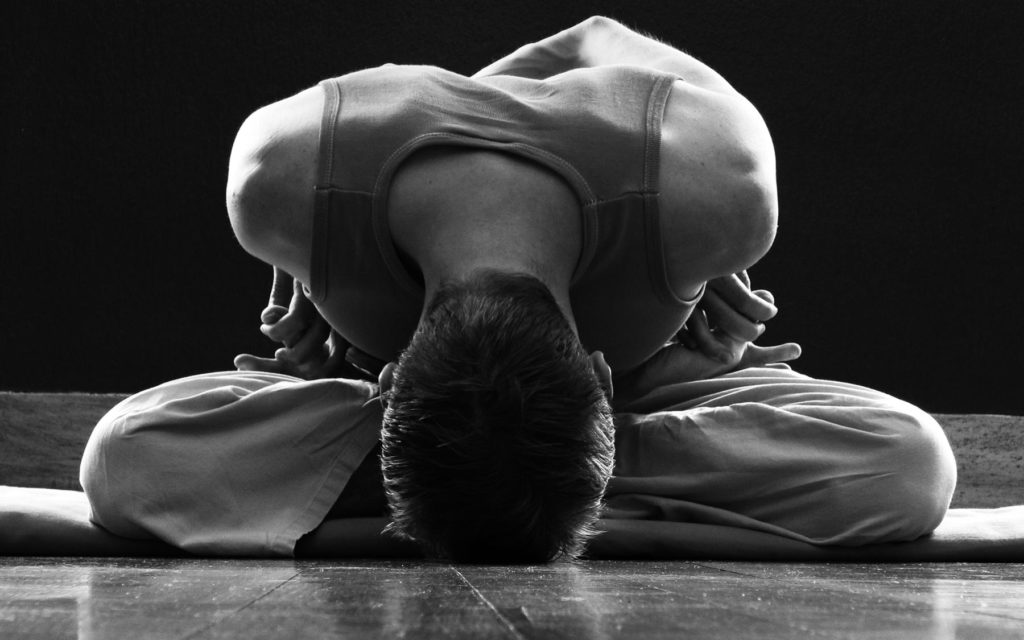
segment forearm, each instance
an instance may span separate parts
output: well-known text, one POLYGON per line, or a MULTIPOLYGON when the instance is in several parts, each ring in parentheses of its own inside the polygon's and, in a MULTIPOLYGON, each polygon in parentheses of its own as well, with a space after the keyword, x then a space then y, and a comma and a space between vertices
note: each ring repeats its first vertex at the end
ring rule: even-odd
POLYGON ((571 69, 615 65, 635 65, 672 73, 692 84, 711 91, 734 94, 735 90, 718 73, 692 56, 661 42, 638 33, 609 18, 596 16, 542 40, 525 45, 481 70, 474 77, 494 75, 512 75, 537 79, 549 77, 571 69))
POLYGON ((649 68, 677 75, 685 81, 698 87, 722 93, 736 93, 730 84, 719 74, 707 65, 686 53, 655 39, 638 33, 611 19, 598 16, 578 25, 579 31, 577 67, 591 67, 615 65, 631 65, 649 68))
POLYGON ((483 77, 497 75, 507 75, 535 79, 543 79, 577 67, 580 31, 585 22, 538 41, 524 45, 480 70, 473 77, 483 77))

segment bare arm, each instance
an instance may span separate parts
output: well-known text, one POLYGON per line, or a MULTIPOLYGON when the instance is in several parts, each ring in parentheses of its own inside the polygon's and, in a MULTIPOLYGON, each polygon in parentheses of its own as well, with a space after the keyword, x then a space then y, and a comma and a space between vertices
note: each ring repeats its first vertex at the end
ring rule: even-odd
POLYGON ((662 211, 660 222, 670 283, 680 297, 691 297, 707 282, 706 294, 679 337, 681 344, 666 350, 621 384, 628 396, 631 387, 643 387, 662 374, 676 378, 696 380, 739 368, 791 360, 799 356, 799 346, 793 343, 769 347, 752 345, 776 310, 768 291, 752 291, 743 271, 765 254, 774 239, 777 213, 774 149, 766 126, 758 111, 717 72, 688 54, 599 15, 535 43, 527 44, 477 73, 475 77, 504 74, 541 79, 574 69, 623 65, 647 68, 679 77, 668 100, 662 122, 658 181, 662 211))
POLYGON ((498 60, 476 73, 474 77, 497 75, 512 75, 537 79, 549 77, 571 69, 615 65, 630 65, 641 66, 674 74, 691 84, 710 91, 734 95, 739 95, 718 73, 692 56, 657 40, 634 31, 610 18, 596 16, 542 40, 522 46, 514 52, 498 60))

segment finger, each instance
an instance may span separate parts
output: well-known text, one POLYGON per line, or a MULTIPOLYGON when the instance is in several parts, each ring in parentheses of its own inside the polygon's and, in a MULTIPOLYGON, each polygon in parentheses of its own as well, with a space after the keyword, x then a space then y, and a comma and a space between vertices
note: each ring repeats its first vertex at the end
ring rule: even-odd
POLYGON ((740 364, 742 368, 768 365, 769 364, 786 362, 798 359, 803 351, 798 343, 785 343, 785 344, 763 347, 756 345, 749 345, 740 364))
POLYGON ((302 290, 302 284, 295 280, 292 299, 287 314, 274 324, 261 327, 261 331, 271 339, 284 344, 289 347, 297 343, 318 314, 312 302, 307 298, 302 290))
POLYGON ((314 360, 306 363, 302 368, 302 377, 309 379, 335 377, 366 380, 371 379, 376 380, 384 364, 350 345, 340 334, 330 330, 329 336, 323 347, 324 360, 320 361, 314 360), (361 367, 351 362, 353 353, 361 356, 360 360, 366 368, 361 367), (377 364, 371 366, 370 362, 377 364))
POLYGON ((288 310, 286 307, 279 305, 271 305, 262 310, 260 318, 262 323, 266 325, 272 325, 279 321, 286 314, 288 310))
POLYGON ((234 365, 238 371, 256 371, 278 373, 289 373, 288 367, 283 363, 273 358, 265 358, 259 357, 249 354, 239 354, 234 359, 234 365))
POLYGON ((687 348, 693 350, 697 350, 697 344, 693 337, 691 336, 689 331, 685 327, 680 329, 675 336, 677 342, 687 348))
POLYGON ((686 326, 699 351, 709 358, 725 362, 732 361, 732 352, 727 346, 722 344, 710 329, 707 319, 703 310, 698 308, 694 310, 687 322, 686 326))
POLYGON ((758 322, 763 322, 771 318, 776 314, 777 310, 773 304, 754 294, 749 289, 738 275, 733 275, 715 279, 710 284, 710 290, 715 292, 730 306, 753 321, 758 322))
POLYGON ((278 267, 274 267, 272 286, 268 306, 284 306, 288 301, 290 295, 294 289, 294 285, 293 278, 286 272, 278 267))
POLYGON ((708 316, 715 322, 716 330, 725 332, 734 339, 744 342, 751 342, 757 339, 764 331, 764 324, 753 321, 725 302, 716 291, 708 291, 704 297, 701 303, 708 316))
POLYGON ((315 377, 314 373, 321 364, 321 360, 317 359, 301 362, 297 362, 291 359, 288 348, 280 348, 275 351, 275 361, 280 364, 280 372, 289 375, 305 379, 312 379, 315 377))
POLYGON ((751 280, 747 271, 742 269, 737 275, 740 280, 745 286, 747 289, 751 289, 751 280))
POLYGON ((287 322, 282 322, 290 316, 286 314, 274 323, 261 324, 260 328, 260 332, 273 341, 287 345, 294 344, 301 336, 302 332, 305 328, 304 324, 300 326, 294 317, 290 318, 287 322))
POLYGON ((328 377, 346 377, 350 378, 357 377, 355 370, 350 368, 344 359, 345 355, 344 350, 340 350, 330 346, 325 346, 325 351, 328 355, 318 366, 311 368, 307 375, 310 379, 328 377))
POLYGON ((752 291, 753 295, 757 296, 764 300, 770 304, 775 305, 775 300, 774 296, 770 291, 761 289, 752 291))
POLYGON ((286 348, 284 357, 298 366, 318 364, 328 357, 326 343, 331 331, 325 320, 317 318, 293 346, 286 348))

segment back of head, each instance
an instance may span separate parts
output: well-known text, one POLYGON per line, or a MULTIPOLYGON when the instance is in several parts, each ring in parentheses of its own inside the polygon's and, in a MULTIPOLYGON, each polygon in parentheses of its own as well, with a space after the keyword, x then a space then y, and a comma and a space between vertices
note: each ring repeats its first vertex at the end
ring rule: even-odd
POLYGON ((546 287, 530 276, 485 272, 465 281, 447 285, 432 299, 418 330, 396 366, 382 433, 382 464, 394 531, 418 541, 429 552, 461 562, 534 562, 577 556, 590 536, 612 468, 614 451, 610 411, 599 381, 577 337, 546 287))

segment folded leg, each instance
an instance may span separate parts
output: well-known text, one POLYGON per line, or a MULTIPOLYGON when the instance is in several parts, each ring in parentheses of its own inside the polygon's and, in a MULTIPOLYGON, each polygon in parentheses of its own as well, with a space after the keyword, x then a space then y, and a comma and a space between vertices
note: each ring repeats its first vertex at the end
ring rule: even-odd
POLYGON ((80 479, 92 507, 92 521, 115 534, 130 538, 155 537, 190 552, 215 555, 291 555, 298 539, 321 524, 355 471, 378 443, 381 411, 374 384, 340 379, 305 381, 283 375, 253 372, 209 373, 173 381, 136 394, 113 408, 97 425, 83 455, 80 479))
MULTIPOLYGON (((655 519, 727 525, 770 532, 813 543, 849 545, 912 539, 931 531, 945 514, 955 482, 955 467, 945 435, 927 413, 889 396, 857 385, 809 379, 784 367, 745 370, 705 381, 662 386, 616 414, 616 472, 608 488, 606 518, 655 519)), ((112 409, 97 426, 83 457, 81 479, 92 506, 92 520, 117 535, 139 538, 155 537, 195 553, 220 554, 291 555, 298 539, 319 525, 379 440, 380 409, 372 384, 342 380, 303 381, 274 374, 228 372, 183 378, 137 394, 112 409)))
POLYGON ((654 519, 728 525, 760 530, 818 544, 853 545, 914 539, 936 528, 948 508, 956 480, 955 462, 947 440, 939 425, 924 411, 880 392, 855 385, 809 378, 782 366, 747 369, 705 381, 667 385, 632 403, 616 416, 617 466, 607 494, 607 518, 654 519))

